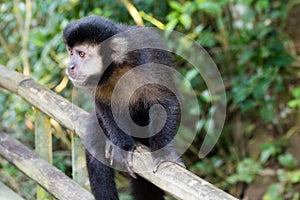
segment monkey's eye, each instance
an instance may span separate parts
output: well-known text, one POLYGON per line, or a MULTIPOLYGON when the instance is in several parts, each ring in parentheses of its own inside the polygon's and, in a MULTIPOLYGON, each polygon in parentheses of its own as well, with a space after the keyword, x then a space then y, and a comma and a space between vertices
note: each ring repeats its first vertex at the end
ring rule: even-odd
POLYGON ((85 57, 85 52, 80 51, 79 53, 78 51, 78 53, 81 58, 85 57))
POLYGON ((69 52, 72 57, 73 55, 73 51, 71 49, 69 52))

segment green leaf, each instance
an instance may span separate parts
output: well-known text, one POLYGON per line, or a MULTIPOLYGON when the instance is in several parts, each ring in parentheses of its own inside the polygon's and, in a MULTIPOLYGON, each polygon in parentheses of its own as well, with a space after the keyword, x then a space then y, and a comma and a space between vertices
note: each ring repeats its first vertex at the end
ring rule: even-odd
POLYGON ((265 120, 269 122, 274 122, 275 110, 274 106, 270 103, 265 103, 265 104, 259 111, 260 116, 265 120))
POLYGON ((219 4, 215 2, 206 1, 202 3, 199 6, 199 8, 200 10, 209 14, 221 14, 222 12, 222 10, 219 4))
POLYGON ((260 161, 261 163, 265 163, 271 156, 275 155, 278 151, 278 150, 275 146, 275 145, 270 143, 266 143, 261 146, 262 151, 260 157, 260 161))
POLYGON ((293 94, 294 98, 300 98, 300 87, 296 87, 293 91, 293 94))
POLYGON ((189 30, 191 26, 192 22, 192 19, 190 15, 186 14, 182 14, 180 17, 180 21, 182 25, 183 25, 186 30, 189 30))
POLYGON ((238 65, 242 65, 249 61, 250 61, 250 59, 254 56, 254 52, 250 50, 246 50, 246 48, 242 53, 242 54, 239 59, 238 61, 238 65))
POLYGON ((199 24, 198 27, 197 25, 195 29, 194 27, 193 34, 197 35, 201 33, 204 28, 203 24, 199 24))
POLYGON ((199 74, 198 70, 194 68, 188 71, 187 72, 185 75, 185 80, 189 82, 193 81, 191 80, 193 79, 199 74))
POLYGON ((296 99, 288 101, 287 105, 292 108, 300 107, 300 100, 296 99))
POLYGON ((280 192, 282 189, 282 185, 278 183, 275 183, 273 184, 269 187, 267 191, 264 195, 262 199, 265 200, 283 200, 283 196, 282 198, 280 192))
POLYGON ((204 90, 201 94, 201 98, 204 102, 209 103, 211 102, 211 95, 209 91, 208 90, 204 90))
POLYGON ((211 47, 215 45, 216 43, 216 39, 215 41, 214 34, 212 32, 205 30, 203 30, 200 35, 200 36, 197 41, 198 42, 205 47, 211 47))
POLYGON ((253 182, 254 179, 256 175, 262 168, 260 164, 255 162, 254 160, 250 158, 247 158, 245 159, 239 163, 238 164, 237 169, 237 173, 230 176, 226 179, 229 183, 234 184, 238 182, 242 182, 249 183, 253 182))
POLYGON ((267 0, 260 0, 255 3, 255 8, 260 12, 268 8, 269 8, 270 4, 269 6, 269 1, 267 0))
POLYGON ((289 153, 288 153, 278 156, 278 161, 281 165, 286 167, 291 168, 295 167, 296 163, 297 165, 297 160, 289 153))
POLYGON ((293 198, 290 200, 299 200, 300 198, 300 193, 299 192, 295 192, 293 195, 293 198))
POLYGON ((174 29, 178 23, 178 19, 174 19, 170 21, 166 24, 165 29, 168 30, 174 30, 174 29))
POLYGON ((48 39, 47 36, 46 30, 40 27, 39 27, 32 29, 29 34, 30 41, 32 41, 35 46, 40 47, 44 47, 45 43, 46 40, 48 39))
POLYGON ((288 172, 288 180, 295 184, 295 183, 299 183, 300 181, 300 170, 295 170, 297 171, 288 172))
POLYGON ((170 0, 169 5, 173 10, 179 11, 177 12, 182 12, 183 8, 183 7, 179 2, 175 1, 171 1, 170 0))
POLYGON ((177 20, 178 21, 179 14, 177 13, 179 12, 173 11, 169 13, 166 18, 168 20, 166 21, 170 21, 177 20))

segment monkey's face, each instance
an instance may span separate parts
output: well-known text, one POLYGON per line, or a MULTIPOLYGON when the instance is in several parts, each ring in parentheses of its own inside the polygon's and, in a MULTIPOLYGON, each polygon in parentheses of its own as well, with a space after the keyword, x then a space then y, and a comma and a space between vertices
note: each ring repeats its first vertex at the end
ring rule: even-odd
POLYGON ((81 45, 77 45, 72 48, 71 48, 67 46, 68 53, 69 55, 70 61, 67 66, 66 72, 69 78, 73 83, 75 86, 84 87, 94 86, 97 85, 99 77, 100 77, 104 69, 102 69, 102 59, 100 55, 99 54, 99 46, 97 45, 92 45, 85 44, 81 45))

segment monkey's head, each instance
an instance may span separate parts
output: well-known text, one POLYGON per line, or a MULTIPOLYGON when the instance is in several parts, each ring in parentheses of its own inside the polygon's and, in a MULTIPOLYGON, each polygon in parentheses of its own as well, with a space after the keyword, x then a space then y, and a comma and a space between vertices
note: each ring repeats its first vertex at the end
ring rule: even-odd
POLYGON ((63 37, 69 54, 70 62, 68 63, 66 73, 75 86, 86 87, 97 84, 97 78, 98 82, 104 70, 106 64, 113 60, 117 62, 122 62, 122 60, 116 58, 121 54, 124 49, 119 46, 126 46, 126 43, 120 42, 120 38, 115 38, 108 42, 104 43, 104 45, 99 45, 104 41, 110 38, 121 31, 116 24, 105 18, 98 16, 90 16, 70 23, 65 29, 63 33, 63 37))

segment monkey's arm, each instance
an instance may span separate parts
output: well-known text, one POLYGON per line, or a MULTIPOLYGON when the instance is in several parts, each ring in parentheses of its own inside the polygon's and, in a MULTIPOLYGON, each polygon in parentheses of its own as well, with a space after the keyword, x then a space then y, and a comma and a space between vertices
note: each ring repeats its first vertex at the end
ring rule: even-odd
POLYGON ((127 172, 134 178, 136 177, 131 169, 132 165, 132 155, 134 150, 136 146, 135 142, 131 136, 123 132, 118 126, 114 120, 114 117, 111 111, 110 106, 106 105, 100 105, 102 106, 97 105, 97 112, 96 110, 98 120, 103 131, 106 136, 105 143, 105 158, 109 160, 109 164, 122 170, 127 172))

